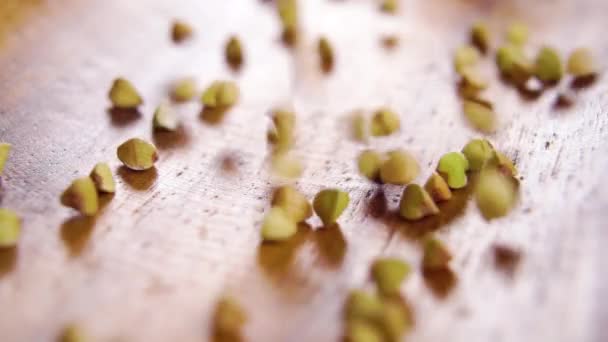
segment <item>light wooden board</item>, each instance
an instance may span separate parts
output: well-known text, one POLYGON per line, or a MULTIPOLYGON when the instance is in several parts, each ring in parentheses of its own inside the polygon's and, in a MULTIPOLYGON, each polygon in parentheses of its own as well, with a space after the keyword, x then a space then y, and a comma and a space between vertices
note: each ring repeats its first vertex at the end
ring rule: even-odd
POLYGON ((250 341, 336 341, 341 333, 340 309, 348 289, 367 285, 369 262, 381 255, 399 256, 417 266, 421 258, 418 237, 433 229, 454 253, 452 286, 441 292, 418 269, 401 288, 415 310, 416 324, 409 341, 606 341, 608 283, 606 258, 608 193, 603 183, 608 166, 608 83, 603 76, 591 87, 577 93, 577 103, 570 109, 554 110, 555 88, 531 102, 495 79, 488 93, 500 114, 500 130, 489 139, 516 161, 523 179, 521 204, 506 218, 486 223, 463 190, 446 206, 440 218, 409 224, 386 214, 396 208, 401 188, 372 186, 357 174, 354 158, 366 146, 350 141, 343 120, 351 110, 390 106, 399 112, 404 126, 398 135, 372 140, 368 146, 379 149, 406 148, 416 155, 424 170, 417 181, 424 182, 442 153, 460 149, 470 138, 478 136, 462 119, 450 58, 454 48, 465 41, 467 28, 476 19, 487 18, 498 36, 508 22, 520 19, 532 28, 531 53, 544 43, 556 46, 565 54, 578 46, 591 46, 602 64, 608 56, 608 41, 605 36, 608 2, 600 0, 570 1, 402 1, 402 11, 395 17, 380 14, 374 1, 301 0, 302 41, 292 52, 280 44, 277 18, 271 4, 250 0, 150 1, 4 0, 0 10, 0 140, 14 144, 0 187, 1 206, 16 210, 23 218, 23 236, 17 249, 0 252, 0 329, 3 341, 51 341, 66 322, 79 321, 96 341, 205 341, 214 301, 224 292, 235 296, 250 314, 245 333, 250 341), (307 167, 297 186, 311 198, 320 188, 337 186, 350 192, 352 201, 337 228, 322 230, 316 217, 289 244, 260 245, 259 228, 274 183, 267 166, 268 151, 265 140, 269 110, 277 106, 292 106, 298 112, 297 152, 307 167), (182 76, 195 76, 201 86, 219 78, 236 79, 243 97, 221 125, 211 126, 199 119, 200 105, 193 103, 178 107, 184 129, 177 134, 152 135, 150 116, 173 80, 182 76), (97 161, 109 161, 119 183, 116 195, 105 199, 103 212, 94 219, 82 219, 58 203, 58 196, 74 177, 86 175, 97 161), (122 169, 114 151, 121 142, 135 135, 156 142, 161 157, 154 171, 135 173, 122 169), (109 114, 107 90, 118 74, 131 79, 146 99, 139 117, 109 114), (497 241, 523 250, 523 258, 513 279, 495 269, 490 248, 497 241), (231 32, 242 39, 247 59, 242 73, 234 74, 224 64, 221 48, 231 32), (319 72, 315 52, 316 40, 322 33, 332 41, 337 56, 334 72, 327 77, 319 72), (195 38, 176 47, 168 37, 171 19, 182 18, 196 27, 195 38), (380 47, 382 34, 399 34, 400 46, 390 53, 380 47), (236 162, 236 171, 228 173, 221 166, 227 156, 236 162))

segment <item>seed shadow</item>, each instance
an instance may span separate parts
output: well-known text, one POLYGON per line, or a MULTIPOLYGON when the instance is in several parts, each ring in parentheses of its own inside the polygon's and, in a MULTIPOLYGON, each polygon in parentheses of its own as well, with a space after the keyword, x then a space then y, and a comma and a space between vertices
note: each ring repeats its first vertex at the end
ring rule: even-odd
POLYGON ((338 268, 343 262, 347 247, 347 243, 338 223, 331 224, 333 225, 319 228, 315 230, 313 236, 315 244, 321 257, 321 262, 331 268, 338 268))
POLYGON ((385 193, 381 186, 375 189, 373 194, 366 204, 366 213, 373 218, 380 218, 386 215, 388 211, 388 201, 385 193))
POLYGON ((321 64, 320 62, 322 72, 327 75, 329 74, 333 71, 335 62, 333 60, 331 61, 321 61, 321 64))
POLYGON ((181 148, 187 146, 190 142, 190 135, 187 129, 182 125, 181 125, 174 131, 155 130, 153 134, 153 140, 155 145, 160 149, 170 149, 181 148))
POLYGON ((65 245, 69 252, 70 257, 79 257, 85 249, 92 234, 94 225, 97 217, 82 216, 78 215, 70 218, 64 221, 61 227, 61 237, 65 245))
POLYGON ((433 269, 423 269, 423 278, 425 284, 437 298, 444 299, 450 294, 457 284, 458 279, 455 273, 448 267, 443 268, 433 269))
POLYGON ((574 78, 570 83, 570 88, 577 90, 583 89, 589 87, 590 87, 596 82, 598 78, 598 74, 590 74, 592 75, 578 77, 574 78))
POLYGON ((264 242, 260 244, 258 248, 257 261, 259 265, 272 280, 279 282, 290 273, 294 258, 297 251, 310 237, 312 233, 311 226, 306 223, 299 223, 297 234, 287 241, 281 242, 264 242))
POLYGON ((522 258, 522 252, 515 248, 511 247, 507 245, 497 243, 491 247, 493 255, 495 268, 499 271, 503 272, 508 278, 513 279, 522 258))
POLYGON ((140 111, 136 108, 127 108, 111 107, 107 109, 108 116, 110 116, 112 125, 119 127, 126 126, 134 122, 139 119, 142 115, 140 111))
POLYGON ((545 89, 544 86, 541 87, 537 89, 532 89, 528 88, 524 85, 516 85, 515 88, 522 99, 526 101, 534 101, 538 99, 543 93, 545 89))
POLYGON ((221 175, 233 175, 238 173, 238 168, 244 164, 238 153, 234 151, 225 151, 220 153, 220 154, 217 158, 220 170, 223 171, 221 175))
POLYGON ((575 101, 574 94, 569 93, 565 92, 567 93, 560 93, 557 95, 553 104, 553 108, 556 110, 563 110, 571 108, 575 103, 575 101))
POLYGON ((228 110, 228 108, 213 108, 205 106, 201 112, 200 117, 202 121, 210 125, 219 125, 223 121, 228 110))
POLYGON ((130 169, 125 166, 120 166, 117 173, 125 183, 135 190, 140 191, 145 191, 149 189, 155 182, 158 177, 158 173, 155 167, 147 170, 141 171, 135 171, 130 169))
POLYGON ((297 42, 297 37, 298 35, 297 30, 284 29, 281 33, 280 38, 281 41, 285 47, 289 49, 293 49, 295 46, 297 42))
POLYGON ((245 341, 240 331, 224 332, 214 328, 212 333, 211 340, 213 342, 240 342, 245 341))
POLYGON ((18 247, 10 247, 8 248, 0 248, 0 279, 14 270, 17 263, 18 251, 18 247))

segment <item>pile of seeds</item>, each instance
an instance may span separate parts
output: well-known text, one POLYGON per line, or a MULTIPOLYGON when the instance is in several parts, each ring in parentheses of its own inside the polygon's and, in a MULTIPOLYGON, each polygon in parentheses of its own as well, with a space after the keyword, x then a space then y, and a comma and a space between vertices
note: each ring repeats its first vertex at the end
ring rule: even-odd
MULTIPOLYGON (((473 139, 465 145, 461 152, 448 152, 439 158, 437 166, 424 185, 412 183, 420 173, 420 167, 414 155, 402 148, 383 152, 367 149, 361 152, 357 161, 359 172, 367 179, 377 183, 404 186, 399 205, 399 214, 405 220, 414 221, 441 214, 442 202, 450 201, 454 192, 473 185, 475 201, 483 217, 489 220, 505 216, 514 208, 519 196, 519 183, 514 163, 485 139, 473 139), (469 181, 475 174, 477 182, 469 181)), ((497 69, 508 83, 521 90, 539 92, 560 82, 566 71, 577 80, 594 78, 598 71, 591 52, 584 48, 574 49, 564 66, 558 51, 548 46, 542 47, 533 59, 526 54, 529 31, 525 25, 516 22, 507 28, 503 44, 495 50, 490 28, 480 21, 470 28, 470 43, 455 50, 454 67, 460 78, 459 87, 464 115, 472 127, 483 133, 493 133, 497 128, 497 116, 491 103, 481 95, 489 84, 478 69, 480 61, 494 51, 497 69)), ((372 290, 354 289, 346 300, 344 314, 346 339, 351 342, 398 341, 413 325, 413 315, 400 290, 403 282, 412 271, 410 264, 395 258, 379 258, 371 266, 372 290)), ((351 201, 347 192, 333 188, 321 189, 311 201, 291 183, 274 189, 270 207, 261 223, 260 235, 263 243, 282 243, 296 235, 299 225, 316 214, 322 223, 321 229, 335 225, 351 201)), ((174 83, 167 97, 175 102, 188 102, 200 95, 203 117, 218 123, 239 100, 240 92, 237 84, 229 80, 216 80, 200 93, 193 78, 183 78, 174 83)), ((84 216, 96 216, 100 210, 100 196, 117 191, 111 168, 107 163, 97 163, 89 175, 75 179, 60 196, 60 203, 84 216)), ((293 110, 275 109, 271 114, 272 124, 267 133, 272 168, 278 175, 290 179, 299 177, 302 172, 301 162, 292 153, 296 138, 296 116, 293 110)), ((401 128, 400 116, 389 108, 379 108, 368 117, 363 111, 354 113, 351 121, 353 137, 360 142, 367 143, 371 137, 380 138, 397 133, 401 128)), ((218 301, 213 318, 213 334, 221 339, 240 340, 247 315, 234 298, 224 297, 218 301)), ((140 172, 154 168, 159 157, 154 144, 139 138, 130 138, 116 148, 116 156, 129 171, 140 172)), ((133 84, 125 78, 119 77, 112 82, 108 95, 114 109, 136 111, 144 100, 133 84)), ((452 255, 443 242, 431 235, 423 238, 423 255, 421 268, 426 271, 448 269, 452 255)), ((276 5, 284 42, 291 46, 299 42, 297 0, 277 0, 276 5)), ((16 247, 21 230, 21 218, 11 210, 0 207, 0 248, 16 247)), ((156 131, 176 131, 181 124, 169 100, 157 105, 152 118, 152 129, 156 131)), ((239 71, 245 64, 245 52, 238 36, 230 36, 224 47, 225 61, 235 71, 239 71)), ((317 44, 320 67, 324 72, 330 72, 335 63, 335 53, 328 39, 321 35, 317 44)), ((170 35, 177 44, 193 37, 194 31, 188 23, 177 20, 172 25, 170 35)), ((500 245, 496 250, 496 262, 514 264, 519 258, 519 252, 500 245)), ((67 325, 59 340, 68 342, 85 341, 84 334, 77 325, 67 325)), ((396 14, 400 8, 398 0, 381 0, 379 10, 389 14, 396 14)), ((3 171, 12 145, 0 142, 0 176, 3 171)), ((383 38, 387 47, 397 46, 397 37, 391 36, 383 38)), ((567 98, 560 94, 560 102, 567 98)))

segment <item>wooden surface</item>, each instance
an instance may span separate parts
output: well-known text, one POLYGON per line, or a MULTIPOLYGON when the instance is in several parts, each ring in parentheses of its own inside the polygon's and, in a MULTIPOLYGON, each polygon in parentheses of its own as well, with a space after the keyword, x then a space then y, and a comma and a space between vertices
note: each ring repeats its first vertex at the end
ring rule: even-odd
POLYGON ((369 146, 381 149, 403 147, 417 155, 423 170, 417 181, 424 181, 443 152, 460 149, 475 134, 462 119, 450 58, 454 48, 465 41, 467 27, 477 18, 488 18, 498 34, 510 20, 522 20, 532 28, 531 53, 544 42, 556 46, 564 54, 579 46, 591 46, 602 64, 608 56, 608 40, 605 36, 608 2, 602 0, 488 1, 408 0, 397 17, 380 14, 373 1, 301 1, 302 43, 292 52, 280 44, 277 18, 271 4, 250 0, 28 1, 4 0, 0 6, 0 140, 14 144, 2 181, 1 206, 16 210, 23 218, 23 236, 17 249, 0 252, 0 329, 3 341, 51 341, 65 323, 76 321, 97 341, 205 341, 213 303, 223 292, 235 296, 250 314, 245 333, 250 341, 336 341, 341 333, 340 310, 347 290, 367 284, 369 263, 379 255, 399 256, 417 266, 422 256, 417 238, 434 229, 454 252, 453 272, 436 281, 417 270, 403 286, 402 293, 411 300, 417 322, 409 341, 606 341, 608 292, 607 257, 608 190, 603 182, 608 167, 607 128, 608 97, 606 76, 579 93, 572 109, 553 109, 557 89, 548 90, 538 100, 528 101, 494 78, 489 93, 500 115, 500 128, 490 139, 516 161, 523 179, 521 202, 509 217, 488 223, 482 219, 466 190, 458 193, 439 218, 406 224, 390 214, 397 204, 401 188, 373 186, 357 174, 354 159, 365 146, 349 141, 343 118, 354 109, 389 105, 400 113, 403 127, 398 135, 371 141, 369 146), (321 230, 316 217, 289 244, 260 245, 259 228, 274 182, 268 171, 265 136, 269 109, 283 105, 293 106, 299 115, 297 152, 307 167, 297 186, 311 198, 322 187, 338 186, 350 192, 352 201, 336 228, 321 230), (211 126, 200 120, 197 102, 178 107, 184 128, 177 134, 151 135, 151 116, 155 105, 165 97, 169 83, 182 76, 195 76, 201 86, 219 78, 237 79, 243 96, 221 125, 211 126), (98 161, 109 161, 119 183, 116 195, 104 198, 104 211, 94 219, 82 219, 58 203, 59 194, 75 177, 86 175, 98 161), (155 170, 137 174, 121 168, 114 151, 123 140, 137 136, 155 141, 161 156, 155 170), (146 100, 139 116, 108 112, 107 93, 112 80, 120 74, 132 80, 146 100), (495 268, 490 247, 497 241, 522 250, 522 262, 512 279, 495 268), (240 36, 247 56, 243 71, 234 75, 224 63, 221 48, 231 32, 240 36), (319 72, 314 45, 320 34, 326 34, 337 52, 334 73, 325 77, 319 72), (196 37, 179 47, 168 39, 171 19, 180 17, 194 25, 196 37), (385 34, 399 34, 400 46, 391 52, 382 49, 378 40, 385 34))

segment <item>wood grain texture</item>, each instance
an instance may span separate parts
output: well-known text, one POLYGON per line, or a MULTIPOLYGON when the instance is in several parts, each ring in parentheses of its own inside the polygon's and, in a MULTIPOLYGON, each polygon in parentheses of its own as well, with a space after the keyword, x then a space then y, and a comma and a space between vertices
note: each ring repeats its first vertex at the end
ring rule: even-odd
POLYGON ((442 274, 439 282, 417 270, 401 289, 415 309, 416 326, 408 341, 606 341, 608 282, 607 252, 608 193, 602 179, 608 168, 608 81, 602 75, 593 86, 577 92, 573 108, 557 110, 552 106, 560 86, 531 102, 496 80, 488 91, 500 115, 500 130, 489 138, 516 161, 523 179, 521 202, 509 217, 488 223, 481 218, 465 189, 443 207, 441 217, 409 224, 389 214, 396 208, 401 188, 374 186, 358 176, 354 160, 365 146, 350 141, 343 120, 350 111, 388 105, 399 112, 404 126, 398 135, 371 141, 369 146, 380 149, 403 147, 414 153, 424 169, 418 181, 424 181, 443 152, 458 150, 475 134, 462 119, 450 58, 454 48, 464 42, 469 24, 479 18, 488 18, 497 36, 509 21, 522 20, 532 28, 531 52, 546 42, 566 53, 578 46, 591 46, 601 63, 608 58, 608 41, 604 36, 608 2, 602 0, 504 1, 402 1, 402 11, 395 17, 379 14, 374 1, 300 1, 303 39, 292 51, 280 45, 278 20, 271 4, 251 0, 27 1, 7 0, 0 4, 0 58, 0 140, 14 144, 0 187, 1 205, 15 210, 24 218, 23 237, 17 249, 0 251, 0 329, 3 341, 51 341, 66 322, 79 321, 96 341, 205 341, 214 301, 224 292, 235 296, 251 315, 245 331, 250 341, 336 341, 341 333, 340 310, 347 290, 367 284, 369 263, 379 255, 399 256, 417 266, 422 258, 418 238, 433 229, 454 251, 453 274, 442 274), (285 245, 260 245, 259 228, 274 182, 268 170, 265 136, 269 108, 292 105, 299 115, 296 151, 307 167, 297 186, 311 198, 322 187, 338 186, 350 192, 352 201, 337 227, 322 230, 316 217, 285 245), (220 125, 210 125, 199 118, 200 107, 196 102, 178 107, 184 127, 176 134, 152 135, 151 119, 154 106, 165 98, 170 83, 181 76, 195 76, 201 87, 218 78, 237 79, 243 98, 220 125), (86 175, 98 161, 108 161, 117 175, 117 194, 102 199, 105 208, 97 217, 84 220, 59 204, 58 196, 74 177, 86 175), (160 159, 155 170, 135 174, 121 167, 114 150, 122 141, 135 136, 153 140, 160 149, 160 159), (132 80, 146 100, 137 115, 108 111, 107 92, 112 80, 120 74, 132 80), (523 250, 522 260, 513 279, 495 270, 490 247, 497 241, 523 250), (235 74, 223 63, 222 46, 231 33, 240 36, 247 57, 242 72, 235 74), (320 74, 315 53, 316 41, 322 33, 330 39, 336 52, 336 65, 331 75, 320 74), (197 30, 192 40, 176 47, 168 38, 171 19, 184 18, 197 30), (383 34, 398 34, 401 44, 390 53, 379 46, 383 34), (227 157, 234 168, 225 171, 227 157))

